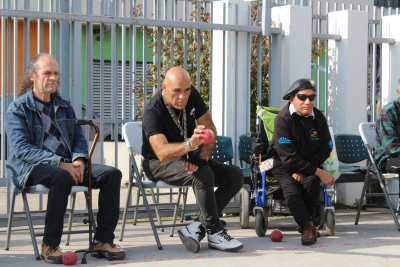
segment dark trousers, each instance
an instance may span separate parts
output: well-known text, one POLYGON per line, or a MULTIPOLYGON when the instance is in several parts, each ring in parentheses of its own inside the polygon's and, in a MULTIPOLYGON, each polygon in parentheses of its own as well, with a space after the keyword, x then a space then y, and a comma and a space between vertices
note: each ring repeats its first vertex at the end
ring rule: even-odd
POLYGON ((297 224, 302 227, 305 223, 312 215, 316 206, 318 200, 319 194, 320 181, 319 177, 315 175, 311 175, 305 176, 301 182, 296 181, 292 176, 293 172, 289 171, 282 166, 272 169, 272 173, 281 185, 282 191, 288 206, 297 224))
MULTIPOLYGON (((71 188, 74 184, 72 177, 69 172, 61 168, 54 166, 45 164, 41 164, 34 167, 27 181, 27 186, 39 184, 42 184, 50 189, 48 197, 43 243, 50 246, 58 246, 61 241, 65 214, 69 196, 71 192, 71 188)), ((114 238, 114 233, 119 217, 120 195, 120 186, 122 174, 118 169, 106 165, 92 164, 92 188, 100 189, 99 196, 96 233, 94 239, 98 241, 112 243, 114 238)), ((83 183, 78 185, 88 186, 88 180, 85 176, 83 183)))
MULTIPOLYGON (((399 173, 400 175, 400 158, 396 157, 389 157, 391 158, 387 159, 385 166, 383 168, 382 172, 387 173, 399 173)), ((400 176, 399 178, 399 197, 400 195, 400 176)))
POLYGON ((208 229, 213 233, 220 231, 223 227, 219 219, 219 215, 230 201, 239 191, 242 187, 244 181, 244 177, 240 169, 235 166, 226 165, 212 159, 208 161, 209 166, 204 165, 193 174, 189 174, 185 169, 184 165, 185 159, 181 158, 163 162, 156 159, 148 160, 144 160, 143 165, 144 170, 148 178, 153 181, 161 180, 168 184, 176 186, 192 186, 194 190, 195 196, 201 212, 200 221, 208 229), (214 186, 218 186, 217 190, 214 191, 214 186))

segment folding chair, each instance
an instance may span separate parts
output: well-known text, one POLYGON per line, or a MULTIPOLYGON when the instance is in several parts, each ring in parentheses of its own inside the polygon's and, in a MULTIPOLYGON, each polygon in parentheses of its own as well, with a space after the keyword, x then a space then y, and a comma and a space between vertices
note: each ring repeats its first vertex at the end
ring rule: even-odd
POLYGON ((180 203, 180 199, 182 194, 182 187, 171 186, 161 181, 156 182, 146 181, 143 178, 143 167, 139 172, 134 155, 141 155, 142 137, 142 122, 130 122, 123 125, 122 131, 127 147, 129 150, 132 163, 129 180, 129 188, 126 200, 123 217, 120 238, 122 242, 128 211, 131 207, 135 209, 134 218, 134 225, 136 221, 139 207, 145 207, 148 215, 156 242, 159 250, 163 250, 156 229, 159 228, 171 227, 170 235, 172 238, 175 226, 185 226, 189 223, 185 223, 175 224, 180 203), (158 209, 161 206, 174 206, 173 220, 172 224, 162 224, 158 209), (155 196, 158 195, 169 195, 171 194, 177 195, 177 201, 168 203, 157 203, 155 196), (133 187, 139 188, 137 195, 135 205, 130 205, 131 192, 133 187), (178 193, 174 192, 170 193, 154 193, 153 189, 161 189, 165 188, 169 189, 174 188, 178 189, 178 193), (150 207, 155 207, 155 209, 159 225, 155 225, 150 207), (149 204, 147 198, 146 189, 150 189, 153 202, 153 204, 149 204), (139 197, 142 196, 144 204, 139 205, 139 197))
MULTIPOLYGON (((40 256, 36 240, 36 236, 43 236, 45 233, 35 233, 32 221, 31 214, 36 213, 46 213, 46 210, 40 210, 30 211, 27 199, 27 194, 48 194, 50 188, 46 188, 44 185, 38 184, 39 185, 25 187, 21 194, 23 199, 24 206, 25 212, 14 212, 16 194, 14 193, 12 194, 11 205, 8 223, 7 234, 6 241, 5 250, 9 250, 13 219, 14 215, 22 214, 26 214, 33 246, 35 253, 36 260, 40 260, 40 256)), ((86 201, 88 201, 87 194, 88 188, 83 186, 73 186, 71 191, 72 197, 71 208, 66 210, 69 212, 68 231, 64 231, 63 234, 68 234, 66 245, 68 245, 69 241, 69 234, 71 231, 72 220, 74 215, 75 201, 77 192, 84 192, 86 201)))
POLYGON ((394 207, 389 195, 398 195, 398 192, 394 193, 390 193, 386 184, 384 181, 391 180, 398 180, 399 176, 398 174, 390 173, 383 173, 378 169, 376 164, 374 160, 373 152, 373 148, 375 141, 375 123, 371 122, 368 122, 359 124, 359 130, 361 137, 369 156, 369 162, 361 195, 355 223, 357 226, 364 198, 364 197, 371 196, 384 196, 388 204, 394 220, 396 224, 398 230, 400 231, 400 225, 396 213, 399 214, 399 207, 397 204, 397 211, 394 207), (365 192, 367 184, 370 179, 377 179, 382 189, 383 193, 379 193, 367 194, 365 192))
MULTIPOLYGON (((63 234, 67 234, 66 245, 69 245, 70 234, 74 234, 89 233, 89 245, 90 249, 86 251, 94 251, 91 246, 92 238, 92 231, 95 232, 95 226, 93 218, 91 200, 91 184, 89 187, 81 186, 72 186, 71 191, 71 208, 65 211, 69 212, 68 229, 67 231, 63 231, 63 234), (74 214, 76 195, 77 192, 84 192, 86 203, 89 213, 89 219, 84 221, 85 223, 89 223, 89 230, 83 230, 71 231, 71 227, 74 214)), ((13 192, 12 196, 10 213, 9 216, 5 249, 5 250, 9 250, 9 249, 13 218, 15 214, 26 214, 33 246, 35 253, 36 260, 40 260, 40 256, 37 244, 36 237, 45 235, 42 233, 35 233, 32 222, 31 213, 45 213, 46 211, 42 210, 30 211, 27 199, 27 194, 49 194, 50 189, 41 184, 37 184, 39 185, 25 187, 21 193, 23 199, 25 212, 14 212, 16 194, 13 192)), ((96 130, 96 134, 89 153, 88 159, 89 181, 89 185, 91 182, 91 177, 90 173, 91 169, 91 157, 93 153, 99 134, 98 128, 96 124, 89 120, 77 120, 74 124, 81 125, 91 124, 96 130)), ((85 255, 82 259, 82 263, 86 262, 85 255)), ((83 251, 76 251, 78 252, 84 252, 83 251)))

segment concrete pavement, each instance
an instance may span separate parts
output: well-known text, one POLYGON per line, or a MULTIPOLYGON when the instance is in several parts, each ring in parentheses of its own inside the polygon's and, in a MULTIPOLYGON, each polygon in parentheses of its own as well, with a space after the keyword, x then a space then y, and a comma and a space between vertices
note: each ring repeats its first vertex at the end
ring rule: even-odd
MULTIPOLYGON (((149 222, 141 222, 134 226, 129 223, 126 227, 124 241, 118 241, 121 224, 117 226, 115 242, 121 246, 127 253, 127 258, 122 261, 114 261, 110 262, 105 259, 87 257, 88 264, 82 265, 80 261, 82 256, 78 254, 78 261, 76 266, 105 266, 119 264, 126 266, 172 266, 179 265, 204 266, 208 265, 219 266, 245 266, 254 265, 263 266, 267 265, 278 266, 399 266, 400 260, 400 233, 397 229, 388 210, 382 209, 369 209, 361 213, 361 220, 358 226, 354 225, 356 210, 341 210, 336 212, 336 231, 334 236, 330 237, 326 235, 325 229, 321 230, 321 237, 315 245, 306 247, 301 245, 300 240, 293 217, 286 217, 280 216, 270 217, 268 231, 266 237, 257 237, 254 228, 254 220, 252 216, 249 229, 241 229, 238 217, 223 218, 228 222, 227 228, 231 236, 240 240, 244 245, 244 249, 236 253, 230 253, 209 249, 206 240, 202 240, 202 249, 197 253, 191 253, 186 250, 175 231, 175 235, 170 238, 168 229, 164 232, 159 232, 163 250, 158 250, 149 222), (270 240, 269 235, 274 229, 279 229, 283 234, 282 242, 275 243, 270 240)), ((37 262, 34 256, 28 228, 24 226, 15 228, 12 234, 10 251, 0 250, 0 266, 49 266, 42 260, 37 262)), ((87 248, 87 234, 80 234, 71 236, 70 246, 61 245, 63 252, 87 248)), ((6 227, 0 227, 0 245, 4 248, 6 233, 6 227)), ((74 226, 74 229, 85 229, 85 226, 74 226)), ((43 226, 34 226, 39 231, 43 231, 43 226)), ((41 245, 41 236, 37 241, 41 245)), ((64 236, 62 242, 66 241, 64 236)))

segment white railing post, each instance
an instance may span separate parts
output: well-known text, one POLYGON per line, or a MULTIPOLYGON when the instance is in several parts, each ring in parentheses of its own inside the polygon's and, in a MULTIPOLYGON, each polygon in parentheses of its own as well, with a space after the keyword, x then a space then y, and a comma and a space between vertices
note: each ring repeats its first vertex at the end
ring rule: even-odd
MULTIPOLYGON (((231 137, 234 145, 235 155, 237 155, 236 141, 240 135, 248 132, 250 127, 250 90, 248 64, 250 55, 248 52, 248 34, 244 32, 213 30, 212 56, 211 60, 212 68, 212 88, 210 106, 212 112, 212 116, 217 129, 217 134, 231 137)), ((220 15, 213 17, 213 23, 223 24, 248 25, 248 19, 249 12, 241 12, 248 9, 251 3, 238 1, 222 1, 220 2, 213 2, 213 13, 220 15)))
POLYGON ((400 25, 400 15, 393 15, 391 16, 386 16, 382 18, 382 38, 392 38, 396 39, 396 43, 392 44, 382 44, 382 55, 381 64, 382 68, 381 87, 381 98, 382 100, 381 107, 392 101, 398 97, 395 89, 399 88, 398 82, 400 78, 399 70, 400 68, 400 64, 399 60, 400 54, 400 28, 395 25, 400 25))
POLYGON ((298 79, 303 78, 311 78, 311 54, 312 44, 311 40, 312 36, 312 11, 311 7, 305 6, 282 6, 272 8, 272 14, 271 16, 273 24, 277 26, 281 25, 284 35, 281 40, 281 53, 270 52, 271 56, 270 67, 270 78, 269 105, 272 107, 283 107, 288 102, 281 99, 292 83, 298 79), (279 77, 271 77, 272 71, 279 73, 279 69, 281 74, 279 77), (276 56, 277 60, 271 60, 276 56))

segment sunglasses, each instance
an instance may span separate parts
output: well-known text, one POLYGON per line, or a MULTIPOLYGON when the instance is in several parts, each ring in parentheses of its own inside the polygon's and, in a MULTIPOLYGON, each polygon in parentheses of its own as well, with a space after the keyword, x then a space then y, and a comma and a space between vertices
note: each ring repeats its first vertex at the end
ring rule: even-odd
POLYGON ((298 98, 298 99, 302 101, 306 101, 307 97, 310 101, 314 101, 316 97, 316 94, 309 95, 301 94, 295 94, 298 98))

